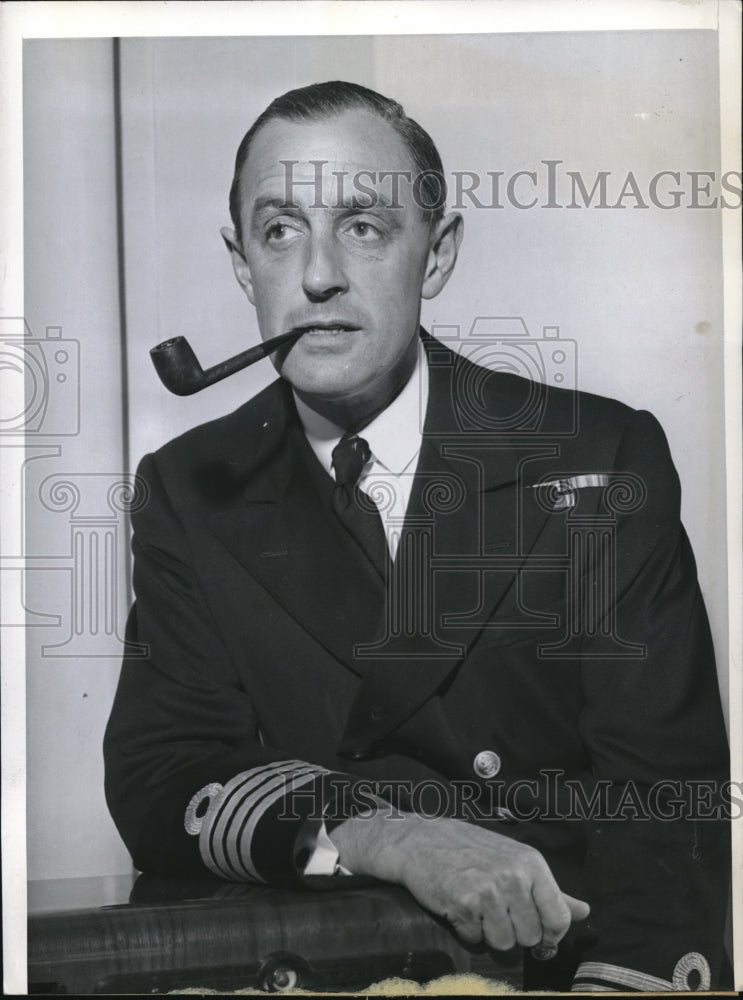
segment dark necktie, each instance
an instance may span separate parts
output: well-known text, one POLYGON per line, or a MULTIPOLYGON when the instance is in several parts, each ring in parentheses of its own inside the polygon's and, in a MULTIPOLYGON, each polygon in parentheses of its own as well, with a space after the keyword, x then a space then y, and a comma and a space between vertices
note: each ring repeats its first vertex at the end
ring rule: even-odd
POLYGON ((389 553, 384 529, 381 518, 371 498, 361 492, 356 485, 364 467, 371 457, 371 451, 366 440, 356 435, 346 434, 332 451, 332 465, 335 473, 336 483, 332 498, 333 510, 347 531, 360 546, 382 577, 386 577, 389 559, 389 553))

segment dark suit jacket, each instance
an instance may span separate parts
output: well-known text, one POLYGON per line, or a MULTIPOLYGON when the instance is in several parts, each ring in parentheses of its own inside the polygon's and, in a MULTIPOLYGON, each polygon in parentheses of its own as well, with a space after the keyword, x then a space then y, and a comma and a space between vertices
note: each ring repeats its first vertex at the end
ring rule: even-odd
MULTIPOLYGON (((286 384, 279 380, 234 413, 190 431, 143 460, 140 470, 149 498, 134 516, 135 596, 128 637, 149 653, 126 658, 106 737, 107 795, 111 812, 140 870, 204 870, 196 840, 183 830, 184 809, 199 787, 278 760, 308 761, 350 778, 342 796, 324 774, 308 786, 346 815, 360 779, 414 781, 382 792, 407 808, 439 810, 480 823, 542 849, 563 890, 590 901, 593 913, 578 935, 579 981, 651 988, 627 969, 671 983, 678 960, 719 968, 729 865, 725 824, 708 818, 717 793, 693 782, 724 782, 728 758, 709 632, 689 544, 679 520, 680 489, 663 433, 653 416, 604 398, 536 385, 508 373, 487 374, 426 337, 431 387, 423 445, 397 564, 425 564, 419 598, 432 617, 418 618, 412 639, 385 629, 385 582, 330 511, 331 483, 308 448, 286 384), (537 485, 594 473, 608 477, 555 487, 537 485), (493 751, 483 772, 481 751, 493 751)), ((264 813, 253 835, 251 850, 260 877, 280 885, 303 882, 292 860, 293 843, 309 809, 307 795, 296 801, 296 821, 278 820, 280 802, 264 813)))

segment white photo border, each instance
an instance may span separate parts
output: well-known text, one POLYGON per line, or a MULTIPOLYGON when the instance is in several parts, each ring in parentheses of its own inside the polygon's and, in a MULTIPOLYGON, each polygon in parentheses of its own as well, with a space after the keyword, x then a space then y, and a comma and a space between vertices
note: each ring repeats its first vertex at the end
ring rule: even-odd
MULTIPOLYGON (((470 0, 465 4, 440 0, 365 0, 257 2, 75 2, 4 3, 0 8, 0 192, 0 316, 24 316, 23 245, 22 42, 26 38, 205 36, 231 35, 406 34, 668 30, 716 30, 719 44, 722 171, 740 170, 741 4, 736 0, 703 0, 692 4, 653 0, 470 0)), ((8 993, 26 992, 25 649, 23 629, 2 629, 2 849, 4 990, 8 993)), ((731 735, 732 779, 743 781, 743 626, 740 613, 743 597, 741 498, 743 494, 741 414, 741 237, 739 212, 723 213, 726 442, 731 735)), ((733 831, 733 885, 734 913, 743 916, 743 822, 737 821, 733 831)), ((735 988, 743 988, 743 919, 734 924, 735 988)), ((0 548, 16 552, 21 519, 3 517, 0 548)), ((0 575, 0 608, 8 606, 8 573, 0 575)), ((7 481, 0 479, 0 505, 8 500, 7 481)))

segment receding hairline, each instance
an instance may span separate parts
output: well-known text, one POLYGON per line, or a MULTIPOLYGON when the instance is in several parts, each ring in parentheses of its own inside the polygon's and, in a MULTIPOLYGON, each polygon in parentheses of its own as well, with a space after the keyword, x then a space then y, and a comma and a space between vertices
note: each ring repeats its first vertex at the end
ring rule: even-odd
MULTIPOLYGON (((249 168, 250 156, 256 141, 272 124, 310 127, 323 122, 330 122, 348 115, 364 117, 385 123, 396 136, 406 157, 413 177, 418 169, 415 151, 405 134, 397 125, 400 122, 411 122, 418 128, 424 131, 415 121, 406 115, 399 104, 395 105, 399 110, 402 117, 378 109, 358 99, 358 102, 335 108, 319 108, 312 112, 296 117, 279 113, 260 121, 259 117, 251 128, 252 133, 249 145, 241 166, 237 184, 238 201, 242 212, 244 179, 249 168)), ((416 205, 432 229, 443 215, 443 208, 431 209, 416 205)), ((241 228, 236 227, 238 236, 241 236, 241 228)), ((386 167, 380 167, 376 170, 384 171, 386 167)), ((238 220, 233 219, 233 225, 238 220)))
POLYGON ((292 126, 309 129, 319 124, 328 123, 347 117, 360 118, 366 118, 371 122, 379 122, 386 126, 399 142, 411 167, 415 169, 415 159, 413 153, 401 132, 395 126, 394 120, 363 105, 356 107, 344 107, 337 110, 321 110, 311 117, 300 119, 276 116, 260 123, 252 137, 251 143, 242 166, 243 173, 248 163, 253 147, 260 136, 273 126, 292 126))

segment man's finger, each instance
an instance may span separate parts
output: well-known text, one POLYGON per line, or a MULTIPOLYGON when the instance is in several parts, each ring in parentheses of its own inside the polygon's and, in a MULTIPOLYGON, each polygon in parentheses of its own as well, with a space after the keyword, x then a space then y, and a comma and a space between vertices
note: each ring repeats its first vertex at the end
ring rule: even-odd
POLYGON ((566 933, 570 925, 572 916, 564 894, 560 890, 550 872, 537 877, 532 887, 532 895, 538 911, 542 927, 542 943, 549 946, 558 943, 566 933))
POLYGON ((568 922, 563 929, 558 927, 550 928, 545 925, 541 940, 532 950, 532 954, 539 959, 552 959, 557 953, 557 945, 565 934, 571 922, 585 919, 590 912, 590 906, 583 901, 570 896, 564 893, 560 893, 565 909, 568 915, 568 922))
POLYGON ((506 951, 510 949, 516 944, 517 936, 509 911, 501 900, 492 894, 483 907, 482 927, 484 939, 490 947, 500 951, 506 951))
POLYGON ((542 939, 543 930, 539 914, 531 896, 510 901, 508 909, 515 933, 517 943, 525 947, 530 947, 539 943, 542 939))
POLYGON ((572 897, 565 893, 562 893, 563 899, 569 908, 571 916, 571 921, 580 921, 586 919, 590 913, 590 907, 588 903, 579 899, 572 897))
POLYGON ((460 919, 449 918, 453 928, 461 940, 469 944, 477 944, 481 942, 483 938, 483 929, 482 922, 479 920, 458 918, 460 919))
POLYGON ((479 900, 475 898, 463 899, 458 900, 457 905, 450 908, 444 914, 451 924, 459 937, 464 941, 471 944, 478 944, 483 938, 483 928, 479 900))
POLYGON ((534 899, 527 882, 516 881, 511 886, 505 901, 509 917, 514 930, 516 943, 526 947, 534 946, 541 941, 543 932, 542 922, 534 899))
MULTIPOLYGON (((546 928, 542 940, 531 950, 535 958, 544 960, 553 958, 557 953, 557 944, 562 937, 564 933, 554 939, 546 928)), ((561 893, 564 902, 569 912, 571 922, 585 919, 590 914, 590 905, 565 893, 561 893)))

